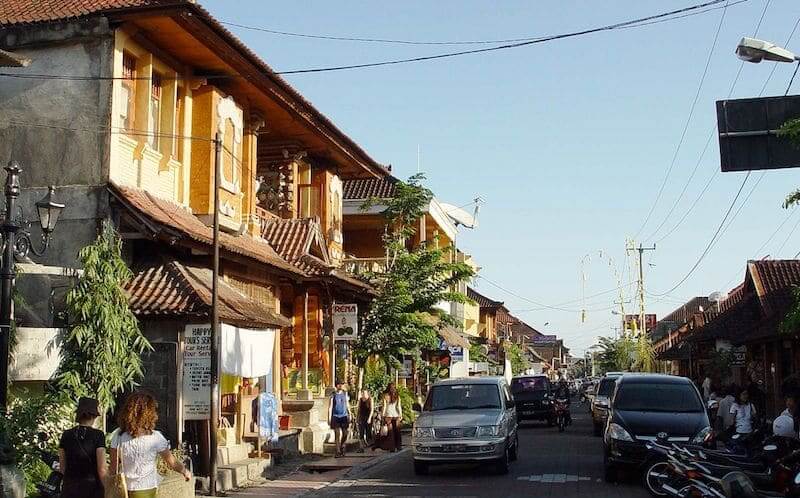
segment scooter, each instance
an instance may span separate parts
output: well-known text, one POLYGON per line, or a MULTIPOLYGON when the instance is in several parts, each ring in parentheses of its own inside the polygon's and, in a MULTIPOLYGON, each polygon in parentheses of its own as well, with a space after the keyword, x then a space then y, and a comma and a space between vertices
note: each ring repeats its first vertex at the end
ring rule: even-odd
POLYGON ((58 456, 49 452, 40 451, 40 457, 44 463, 48 465, 51 469, 51 472, 45 482, 36 484, 35 486, 39 494, 39 498, 57 498, 60 496, 61 484, 63 479, 63 475, 60 471, 59 466, 59 461, 58 456))
POLYGON ((569 416, 569 408, 568 401, 562 398, 558 398, 555 402, 556 423, 560 432, 563 432, 568 424, 569 416))

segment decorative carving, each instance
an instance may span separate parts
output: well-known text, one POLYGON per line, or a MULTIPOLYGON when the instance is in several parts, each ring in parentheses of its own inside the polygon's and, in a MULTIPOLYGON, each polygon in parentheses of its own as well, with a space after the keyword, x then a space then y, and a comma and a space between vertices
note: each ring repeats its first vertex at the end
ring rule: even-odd
POLYGON ((220 180, 220 185, 226 190, 237 195, 240 191, 240 169, 239 158, 236 157, 237 152, 241 150, 243 138, 243 110, 237 105, 232 97, 228 96, 219 100, 217 105, 218 131, 223 138, 223 143, 227 141, 226 133, 228 120, 230 121, 233 132, 230 142, 232 146, 230 151, 223 151, 223 156, 229 156, 230 160, 230 179, 226 174, 225 167, 222 168, 222 174, 220 180))
POLYGON ((342 210, 343 184, 340 178, 335 174, 331 179, 329 186, 330 199, 329 203, 330 215, 330 222, 329 239, 333 242, 343 244, 342 227, 342 210))

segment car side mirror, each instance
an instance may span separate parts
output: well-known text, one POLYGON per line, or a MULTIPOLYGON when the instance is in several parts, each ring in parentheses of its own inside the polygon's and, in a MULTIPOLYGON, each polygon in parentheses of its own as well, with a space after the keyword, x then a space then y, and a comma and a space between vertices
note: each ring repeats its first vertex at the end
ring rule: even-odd
POLYGON ((422 411, 422 407, 419 402, 414 402, 412 405, 412 410, 415 412, 420 412, 422 411))

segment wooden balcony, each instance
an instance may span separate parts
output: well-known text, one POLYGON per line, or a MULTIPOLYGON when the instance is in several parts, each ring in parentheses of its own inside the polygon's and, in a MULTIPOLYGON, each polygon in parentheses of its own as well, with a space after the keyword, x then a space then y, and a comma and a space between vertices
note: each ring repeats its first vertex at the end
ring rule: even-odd
POLYGON ((366 276, 371 274, 382 273, 386 270, 387 262, 385 257, 379 258, 357 258, 348 256, 343 259, 342 266, 345 271, 357 275, 362 275, 366 276))

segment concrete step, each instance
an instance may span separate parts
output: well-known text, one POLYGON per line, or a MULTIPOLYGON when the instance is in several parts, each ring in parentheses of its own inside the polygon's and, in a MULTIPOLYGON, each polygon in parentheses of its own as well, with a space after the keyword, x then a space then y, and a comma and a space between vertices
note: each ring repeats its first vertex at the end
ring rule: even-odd
MULTIPOLYGON (((352 439, 348 439, 345 445, 346 451, 350 452, 358 450, 360 448, 360 444, 358 440, 350 438, 352 439)), ((323 455, 335 455, 335 442, 326 442, 323 447, 323 455)))
MULTIPOLYGON (((220 464, 217 468, 217 492, 225 492, 254 485, 261 483, 265 480, 266 470, 273 463, 268 455, 266 458, 247 458, 227 464, 220 464)), ((208 478, 198 478, 201 490, 207 494, 209 490, 209 485, 208 478)))

